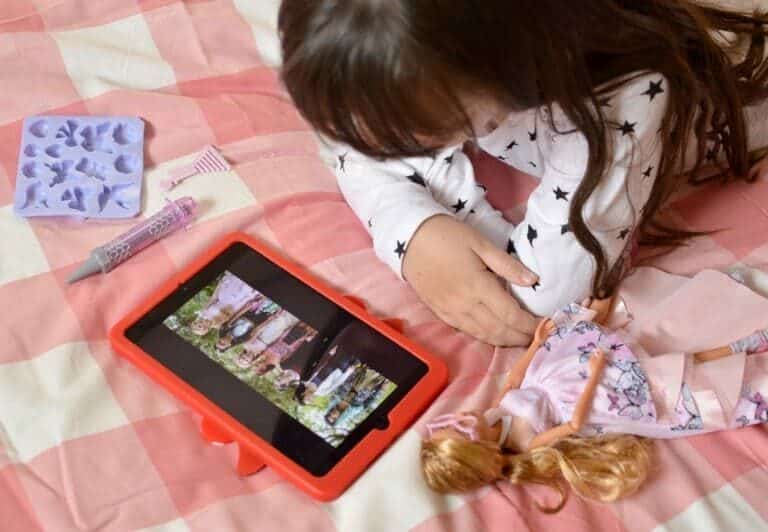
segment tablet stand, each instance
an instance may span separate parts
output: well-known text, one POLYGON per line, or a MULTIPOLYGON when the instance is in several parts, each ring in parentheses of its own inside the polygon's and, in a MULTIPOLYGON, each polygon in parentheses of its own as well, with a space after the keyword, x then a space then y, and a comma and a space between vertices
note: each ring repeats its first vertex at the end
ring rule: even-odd
MULTIPOLYGON (((203 440, 212 444, 228 444, 233 442, 234 440, 228 433, 215 422, 206 418, 202 418, 200 430, 203 440)), ((244 449, 241 444, 238 444, 238 454, 237 473, 241 476, 248 476, 257 472, 265 467, 264 461, 244 449)))
MULTIPOLYGON (((234 438, 227 431, 214 421, 204 417, 201 422, 200 430, 202 439, 208 443, 215 444, 229 444, 234 442, 234 438)), ((239 476, 248 476, 256 473, 265 468, 266 464, 262 459, 244 449, 242 445, 238 443, 238 461, 236 469, 239 476)), ((404 329, 404 324, 403 320, 392 318, 388 319, 381 320, 401 334, 404 329)), ((354 296, 345 295, 344 298, 354 305, 367 312, 367 308, 364 302, 360 299, 354 296)))

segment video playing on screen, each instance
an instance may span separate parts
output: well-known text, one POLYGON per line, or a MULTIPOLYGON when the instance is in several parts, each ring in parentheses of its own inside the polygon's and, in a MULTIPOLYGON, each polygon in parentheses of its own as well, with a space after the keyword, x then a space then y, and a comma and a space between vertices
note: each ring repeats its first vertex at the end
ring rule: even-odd
POLYGON ((328 349, 316 361, 311 344, 319 332, 226 270, 220 276, 190 299, 164 321, 164 325, 249 386, 333 447, 338 447, 350 433, 372 413, 398 386, 362 361, 357 353, 343 342, 331 342, 328 349))

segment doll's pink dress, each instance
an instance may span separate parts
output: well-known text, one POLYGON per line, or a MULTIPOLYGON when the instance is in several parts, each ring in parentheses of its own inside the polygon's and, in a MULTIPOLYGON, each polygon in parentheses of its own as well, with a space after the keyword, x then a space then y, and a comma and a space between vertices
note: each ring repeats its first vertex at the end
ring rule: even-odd
POLYGON ((746 356, 739 353, 717 360, 694 365, 692 357, 684 353, 672 353, 651 357, 621 330, 609 331, 592 322, 593 312, 578 305, 570 305, 552 317, 558 327, 534 356, 520 388, 507 392, 499 404, 500 410, 506 414, 525 418, 537 434, 571 420, 573 411, 590 373, 589 357, 598 346, 607 355, 607 363, 596 391, 589 417, 581 433, 588 436, 604 433, 625 433, 656 438, 671 438, 761 423, 768 421, 768 408, 762 397, 768 398, 768 354, 746 356))

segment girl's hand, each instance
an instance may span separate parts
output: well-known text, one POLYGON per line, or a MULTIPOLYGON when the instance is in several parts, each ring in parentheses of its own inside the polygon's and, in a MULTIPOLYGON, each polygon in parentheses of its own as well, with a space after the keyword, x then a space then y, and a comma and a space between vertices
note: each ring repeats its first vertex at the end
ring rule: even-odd
POLYGON ((527 345, 536 326, 535 318, 519 306, 494 273, 517 285, 531 286, 538 278, 526 269, 520 262, 494 245, 473 228, 448 216, 438 215, 424 222, 411 239, 403 262, 403 274, 422 300, 446 323, 490 344, 508 346, 520 346, 527 345))

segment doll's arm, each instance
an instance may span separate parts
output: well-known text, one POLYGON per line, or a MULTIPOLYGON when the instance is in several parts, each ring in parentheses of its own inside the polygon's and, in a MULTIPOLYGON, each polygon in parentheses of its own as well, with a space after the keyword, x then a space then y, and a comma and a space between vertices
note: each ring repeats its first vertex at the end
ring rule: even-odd
POLYGON ((547 318, 540 322, 534 334, 534 337, 526 352, 514 365, 508 373, 501 391, 494 402, 495 406, 499 403, 504 394, 511 389, 515 389, 519 387, 523 380, 530 364, 536 353, 552 332, 555 326, 553 321, 547 318))
POLYGON ((531 449, 551 445, 564 438, 574 434, 578 431, 571 426, 571 423, 564 423, 537 435, 532 439, 528 445, 528 449, 531 449))
POLYGON ((572 418, 569 424, 575 431, 579 431, 588 417, 591 409, 596 388, 602 376, 602 372, 606 362, 605 355, 603 351, 599 348, 595 350, 590 359, 590 365, 591 373, 587 382, 576 404, 572 418))
POLYGON ((579 399, 574 409, 574 413, 570 422, 564 423, 535 436, 528 445, 528 449, 550 445, 565 437, 578 433, 581 429, 591 409, 595 391, 602 375, 602 371, 606 363, 604 352, 598 348, 594 353, 590 360, 591 374, 579 399))

